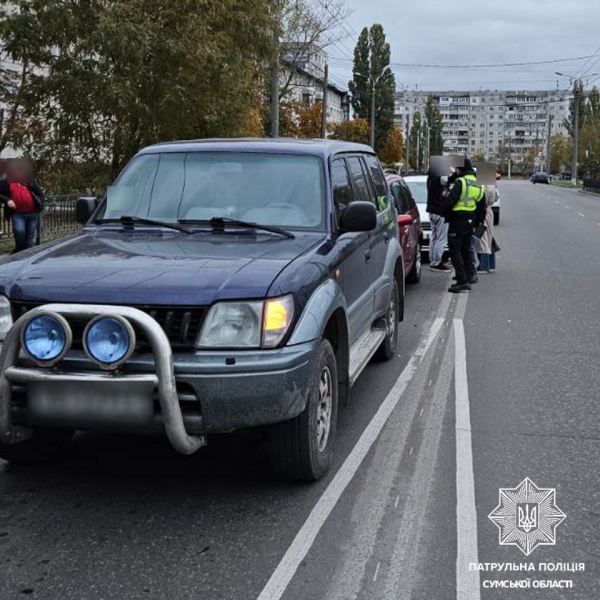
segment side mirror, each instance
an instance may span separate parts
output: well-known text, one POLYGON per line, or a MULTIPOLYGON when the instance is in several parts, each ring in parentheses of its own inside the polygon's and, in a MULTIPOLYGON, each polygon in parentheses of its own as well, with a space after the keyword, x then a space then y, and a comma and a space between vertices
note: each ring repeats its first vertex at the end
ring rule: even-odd
POLYGON ((344 232, 361 232, 370 231, 376 228, 377 224, 377 214, 375 205, 370 202, 352 202, 346 206, 341 215, 340 220, 340 229, 344 232))
POLYGON ((98 205, 99 201, 98 197, 81 197, 77 199, 76 206, 76 219, 79 224, 83 224, 87 223, 93 213, 98 205))
POLYGON ((403 214, 403 215, 398 216, 398 225, 401 226, 406 226, 411 224, 415 221, 414 220, 412 216, 407 214, 403 214))

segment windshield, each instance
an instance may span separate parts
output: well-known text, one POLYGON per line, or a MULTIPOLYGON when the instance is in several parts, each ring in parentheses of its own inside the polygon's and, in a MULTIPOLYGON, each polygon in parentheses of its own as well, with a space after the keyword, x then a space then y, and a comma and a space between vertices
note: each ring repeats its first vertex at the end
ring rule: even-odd
POLYGON ((406 181, 406 183, 410 189, 413 195, 414 199, 417 204, 427 204, 427 182, 406 181))
POLYGON ((318 158, 306 156, 248 153, 219 153, 191 152, 187 153, 162 153, 143 155, 136 158, 125 168, 115 184, 108 189, 106 200, 95 220, 118 219, 124 215, 167 222, 190 221, 207 221, 214 217, 224 217, 268 225, 299 229, 323 229, 325 200, 322 163, 318 158))

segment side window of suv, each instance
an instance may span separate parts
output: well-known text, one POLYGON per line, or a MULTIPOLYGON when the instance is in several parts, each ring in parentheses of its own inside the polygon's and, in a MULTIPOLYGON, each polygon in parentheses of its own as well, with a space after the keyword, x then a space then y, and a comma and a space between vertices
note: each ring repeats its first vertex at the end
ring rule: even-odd
POLYGON ((362 201, 371 202, 376 205, 375 191, 374 190, 368 181, 359 157, 354 156, 347 159, 348 166, 355 185, 356 193, 356 201, 362 201))
POLYGON ((345 159, 337 159, 332 162, 331 175, 333 191, 333 198, 336 217, 338 222, 342 211, 349 203, 355 200, 354 192, 346 165, 345 159))
POLYGON ((371 179, 374 185, 377 198, 377 206, 378 210, 384 210, 388 205, 388 190, 384 174, 378 159, 372 155, 364 155, 364 161, 368 171, 370 173, 371 179))

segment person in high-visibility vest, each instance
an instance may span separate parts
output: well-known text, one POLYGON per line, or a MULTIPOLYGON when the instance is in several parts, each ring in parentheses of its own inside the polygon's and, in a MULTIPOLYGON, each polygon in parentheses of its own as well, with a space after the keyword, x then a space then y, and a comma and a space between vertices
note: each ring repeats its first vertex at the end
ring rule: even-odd
POLYGON ((471 284, 477 282, 476 264, 472 244, 474 229, 485 221, 486 214, 485 193, 485 186, 477 185, 475 172, 469 159, 465 158, 463 166, 457 168, 457 177, 449 196, 449 203, 452 208, 445 215, 446 220, 449 224, 448 235, 448 243, 452 264, 455 270, 456 277, 456 283, 449 288, 450 292, 457 293, 470 290, 471 284))

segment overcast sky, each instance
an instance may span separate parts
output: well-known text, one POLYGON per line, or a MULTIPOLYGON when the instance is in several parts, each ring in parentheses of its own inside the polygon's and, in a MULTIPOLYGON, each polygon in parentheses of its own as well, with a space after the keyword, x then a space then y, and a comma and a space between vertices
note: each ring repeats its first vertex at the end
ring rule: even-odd
MULTIPOLYGON (((352 74, 352 56, 359 32, 365 27, 379 22, 383 25, 392 50, 392 63, 447 65, 494 64, 551 60, 593 55, 593 59, 506 68, 450 69, 392 66, 396 76, 397 88, 405 87, 422 90, 494 90, 557 89, 570 88, 569 79, 555 75, 556 70, 575 77, 600 72, 600 0, 470 0, 459 2, 444 0, 344 0, 352 13, 345 25, 345 39, 327 50, 330 57, 330 70, 334 83, 346 85, 352 74)), ((600 77, 596 75, 588 78, 590 84, 600 84, 600 77)))

